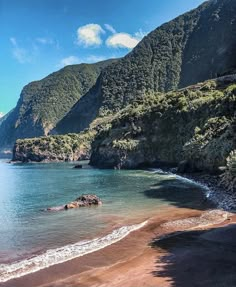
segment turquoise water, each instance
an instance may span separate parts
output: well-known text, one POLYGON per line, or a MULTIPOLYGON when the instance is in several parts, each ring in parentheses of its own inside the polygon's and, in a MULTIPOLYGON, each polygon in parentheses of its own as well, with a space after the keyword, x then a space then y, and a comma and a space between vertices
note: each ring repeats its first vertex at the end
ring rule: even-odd
POLYGON ((190 200, 201 201, 201 188, 192 183, 179 179, 172 175, 161 174, 151 171, 100 170, 91 168, 85 163, 82 169, 73 169, 74 163, 7 164, 4 160, 0 160, 0 224, 1 228, 0 239, 0 263, 7 263, 21 260, 44 252, 49 249, 53 249, 84 240, 92 239, 113 229, 132 223, 139 223, 171 205, 180 205, 189 204, 190 200), (78 208, 73 210, 53 212, 43 211, 46 207, 58 206, 74 200, 83 193, 92 193, 97 195, 104 201, 102 206, 87 208, 78 208))

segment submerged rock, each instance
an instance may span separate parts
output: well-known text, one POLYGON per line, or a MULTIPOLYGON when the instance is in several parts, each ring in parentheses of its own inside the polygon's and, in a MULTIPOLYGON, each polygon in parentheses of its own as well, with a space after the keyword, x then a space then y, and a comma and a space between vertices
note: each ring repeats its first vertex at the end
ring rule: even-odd
POLYGON ((62 206, 50 207, 45 210, 47 211, 58 211, 66 209, 65 208, 63 204, 62 206))
POLYGON ((75 164, 74 169, 81 169, 82 167, 82 165, 80 164, 76 165, 75 164))
POLYGON ((65 209, 77 208, 79 205, 77 201, 72 201, 74 202, 71 202, 65 205, 64 208, 65 209))

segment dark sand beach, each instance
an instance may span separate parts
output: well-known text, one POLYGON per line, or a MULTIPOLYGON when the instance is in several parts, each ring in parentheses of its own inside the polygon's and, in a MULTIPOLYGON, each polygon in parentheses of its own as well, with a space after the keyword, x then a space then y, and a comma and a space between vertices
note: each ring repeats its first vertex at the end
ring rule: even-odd
POLYGON ((84 256, 61 264, 56 265, 29 275, 3 283, 0 286, 9 287, 27 287, 42 286, 46 287, 87 286, 155 286, 165 287, 170 286, 182 287, 187 286, 236 286, 236 246, 234 240, 236 233, 236 216, 231 213, 217 210, 209 211, 202 211, 191 209, 181 209, 172 206, 162 217, 152 217, 144 228, 133 232, 120 241, 96 252, 84 256))

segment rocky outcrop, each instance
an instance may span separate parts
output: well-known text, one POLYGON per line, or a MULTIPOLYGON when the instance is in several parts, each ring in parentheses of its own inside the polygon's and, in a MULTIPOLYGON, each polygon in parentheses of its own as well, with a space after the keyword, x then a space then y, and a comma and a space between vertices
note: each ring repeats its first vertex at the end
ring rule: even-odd
POLYGON ((227 161, 227 165, 225 170, 223 174, 221 176, 220 185, 226 188, 228 192, 235 193, 236 191, 236 150, 233 150, 229 155, 226 160, 227 161))
POLYGON ((163 167, 163 165, 176 166, 180 163, 179 169, 185 172, 204 171, 214 172, 221 167, 226 165, 226 159, 231 151, 235 149, 236 142, 235 138, 236 132, 235 112, 236 106, 236 81, 235 77, 231 77, 231 82, 228 81, 229 77, 226 77, 227 80, 212 80, 177 91, 164 94, 151 95, 150 98, 145 100, 143 104, 135 104, 123 110, 111 123, 110 129, 98 133, 92 145, 92 151, 90 163, 94 166, 116 168, 135 168, 145 166, 150 166, 163 167))
POLYGON ((96 132, 91 130, 83 133, 77 134, 71 134, 60 136, 52 136, 37 138, 21 140, 17 140, 14 146, 13 152, 13 156, 12 161, 29 162, 50 162, 71 161, 86 160, 90 158, 91 150, 91 142, 94 137, 96 132))
POLYGON ((73 201, 64 205, 60 206, 47 208, 47 211, 55 211, 66 210, 74 208, 83 207, 87 207, 95 205, 96 206, 101 205, 102 203, 101 199, 97 196, 93 194, 84 194, 82 195, 73 201))
POLYGON ((68 209, 80 207, 86 207, 94 205, 101 205, 102 203, 101 199, 95 195, 89 194, 85 194, 75 199, 76 200, 65 205, 65 209, 68 209))

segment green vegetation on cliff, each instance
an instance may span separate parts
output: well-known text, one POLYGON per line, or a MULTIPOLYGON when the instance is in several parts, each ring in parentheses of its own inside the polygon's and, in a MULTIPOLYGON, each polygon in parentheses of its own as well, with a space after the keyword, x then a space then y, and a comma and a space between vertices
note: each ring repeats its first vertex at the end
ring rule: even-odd
POLYGON ((109 60, 93 64, 83 64, 67 66, 39 81, 32 82, 23 88, 20 98, 15 109, 8 115, 4 121, 0 122, 0 146, 13 145, 16 139, 47 135, 55 126, 58 121, 62 119, 65 115, 80 98, 82 96, 94 85, 102 69, 103 69, 116 60, 109 60))
POLYGON ((236 76, 231 75, 197 84, 177 91, 165 93, 148 93, 144 99, 134 102, 114 115, 98 118, 91 124, 89 129, 78 135, 53 136, 36 139, 17 141, 14 152, 14 160, 22 160, 22 154, 25 162, 27 158, 38 161, 42 158, 37 158, 38 154, 44 154, 43 159, 53 160, 52 154, 56 152, 65 156, 58 156, 55 160, 72 160, 80 158, 77 154, 83 151, 82 144, 84 140, 89 155, 92 143, 91 164, 100 167, 135 168, 145 165, 153 166, 171 165, 175 166, 184 161, 189 171, 202 170, 215 171, 221 166, 226 166, 226 159, 232 150, 236 149, 235 144, 235 119, 234 115, 236 106, 236 76), (76 154, 76 157, 71 156, 72 152, 76 154), (40 153, 37 147, 40 146, 40 153), (76 145, 76 153, 74 148, 76 145))
POLYGON ((147 93, 165 92, 178 89, 196 83, 203 81, 236 71, 236 59, 235 55, 236 33, 236 0, 219 0, 217 1, 207 1, 197 8, 185 14, 180 16, 156 29, 149 34, 125 57, 103 70, 96 84, 86 95, 82 97, 69 113, 58 123, 56 129, 59 133, 78 132, 88 127, 93 120, 98 116, 102 116, 115 113, 135 101, 143 99, 147 93))
POLYGON ((58 135, 20 140, 17 140, 15 145, 14 150, 13 160, 18 161, 26 162, 33 161, 37 162, 46 161, 75 161, 80 160, 89 159, 91 150, 91 143, 96 133, 95 131, 88 131, 77 134, 70 134, 58 136, 58 135))
POLYGON ((229 155, 226 160, 227 160, 227 166, 226 170, 221 177, 221 185, 222 185, 232 192, 236 192, 236 150, 233 150, 229 155))
POLYGON ((236 87, 235 89, 236 76, 228 76, 188 87, 179 91, 169 92, 165 94, 155 93, 149 94, 141 103, 137 102, 128 106, 116 115, 111 123, 110 128, 98 133, 92 145, 93 149, 91 160, 91 164, 104 167, 135 168, 144 165, 151 165, 160 166, 164 164, 176 166, 179 163, 184 160, 188 166, 188 170, 206 170, 213 171, 226 164, 226 159, 231 151, 235 149, 235 119, 234 115, 236 106, 236 87))

